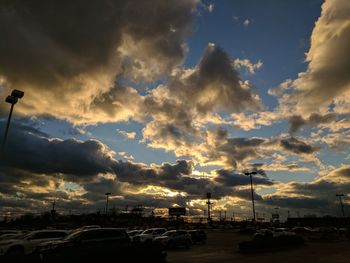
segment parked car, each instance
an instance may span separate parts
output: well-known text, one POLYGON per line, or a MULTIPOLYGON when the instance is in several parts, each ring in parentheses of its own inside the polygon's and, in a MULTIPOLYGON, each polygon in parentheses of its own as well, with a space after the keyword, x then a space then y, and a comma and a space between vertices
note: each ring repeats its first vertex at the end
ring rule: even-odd
POLYGON ((277 250, 299 246, 304 245, 304 239, 300 236, 294 234, 292 235, 287 231, 281 231, 275 236, 275 232, 268 229, 255 233, 253 240, 249 241, 244 241, 239 243, 239 251, 243 253, 260 252, 277 250))
POLYGON ((87 226, 83 226, 79 228, 72 230, 71 233, 83 230, 93 229, 100 228, 102 227, 98 225, 85 225, 87 226))
POLYGON ((63 238, 67 236, 68 231, 62 230, 39 230, 37 231, 33 231, 27 234, 21 235, 16 237, 16 238, 4 240, 0 241, 0 255, 18 256, 27 255, 33 252, 39 244, 51 240, 58 240, 63 238))
POLYGON ((176 247, 183 246, 187 248, 188 248, 192 245, 191 236, 186 230, 172 230, 166 232, 160 236, 154 238, 154 242, 159 242, 162 246, 171 248, 176 247))
POLYGON ((135 260, 133 259, 143 258, 152 255, 152 258, 160 258, 164 259, 166 255, 162 254, 162 251, 151 248, 142 251, 137 247, 132 245, 129 237, 125 229, 111 228, 97 228, 93 229, 83 230, 71 234, 61 241, 52 242, 48 242, 41 245, 38 250, 41 259, 45 262, 61 262, 64 260, 75 261, 79 262, 115 258, 119 260, 124 259, 135 260))
POLYGON ((191 235, 191 239, 193 243, 193 244, 200 243, 206 243, 207 239, 207 236, 205 231, 203 230, 191 230, 187 232, 191 235))
POLYGON ((15 239, 19 237, 24 235, 24 233, 17 234, 13 234, 13 233, 11 234, 4 234, 0 236, 0 241, 3 240, 15 239))
POLYGON ((138 235, 143 234, 141 233, 145 231, 143 230, 132 230, 127 232, 131 240, 132 242, 133 240, 133 238, 138 235))
POLYGON ((20 234, 24 232, 17 230, 2 229, 1 231, 0 229, 0 237, 7 234, 20 234))
POLYGON ((152 228, 144 231, 139 235, 137 235, 133 237, 133 241, 138 242, 152 242, 154 238, 163 234, 167 231, 165 228, 152 228))
POLYGON ((292 231, 287 228, 275 228, 274 227, 273 232, 274 237, 281 236, 281 235, 285 236, 288 235, 292 236, 296 234, 296 233, 292 231))
POLYGON ((297 234, 305 235, 308 234, 313 234, 311 233, 316 232, 312 229, 307 227, 299 227, 301 226, 292 228, 293 229, 291 230, 297 234))

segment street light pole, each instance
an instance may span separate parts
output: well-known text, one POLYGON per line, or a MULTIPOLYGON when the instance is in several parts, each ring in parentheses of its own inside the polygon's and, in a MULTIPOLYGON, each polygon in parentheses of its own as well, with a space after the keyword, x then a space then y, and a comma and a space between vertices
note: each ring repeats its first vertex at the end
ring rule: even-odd
POLYGON ((11 95, 7 96, 7 97, 5 101, 6 102, 11 104, 11 106, 7 122, 5 130, 5 132, 2 144, 2 149, 5 146, 7 138, 12 115, 14 107, 14 106, 18 101, 18 99, 20 99, 24 96, 24 92, 19 90, 16 90, 16 89, 12 91, 11 95))
POLYGON ((251 193, 252 204, 253 214, 253 219, 255 223, 256 221, 255 205, 254 198, 253 182, 252 176, 253 174, 257 174, 258 173, 254 171, 252 172, 245 172, 245 175, 249 175, 250 177, 251 193))
POLYGON ((105 207, 106 211, 105 210, 107 216, 108 212, 108 208, 109 200, 109 195, 111 195, 111 193, 107 192, 109 193, 105 193, 106 197, 106 209, 105 207))
POLYGON ((2 144, 2 148, 4 148, 7 138, 9 128, 11 119, 14 106, 17 101, 16 99, 16 102, 12 102, 12 103, 7 100, 5 101, 11 103, 11 106, 9 114, 7 121, 6 128, 5 127, 5 132, 2 144))
POLYGON ((211 193, 207 193, 206 195, 207 199, 207 202, 206 203, 208 207, 208 211, 207 209, 208 214, 207 219, 209 224, 211 221, 211 208, 212 202, 210 201, 211 197, 211 193))
POLYGON ((345 217, 344 205, 342 199, 344 196, 344 194, 336 194, 337 197, 339 197, 339 201, 343 217, 345 217))

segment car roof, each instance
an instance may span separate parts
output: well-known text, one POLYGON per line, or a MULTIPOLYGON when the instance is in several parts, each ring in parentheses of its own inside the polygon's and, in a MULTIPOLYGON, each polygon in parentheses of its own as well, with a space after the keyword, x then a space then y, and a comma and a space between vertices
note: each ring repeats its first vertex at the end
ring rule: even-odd
POLYGON ((83 232, 88 232, 99 231, 108 230, 112 230, 125 231, 126 233, 126 229, 124 228, 115 228, 107 227, 109 228, 104 228, 100 227, 102 228, 85 229, 80 231, 83 232))
POLYGON ((36 230, 29 233, 39 233, 54 232, 59 232, 68 233, 68 232, 67 230, 63 230, 49 229, 51 230, 46 229, 44 230, 36 230))

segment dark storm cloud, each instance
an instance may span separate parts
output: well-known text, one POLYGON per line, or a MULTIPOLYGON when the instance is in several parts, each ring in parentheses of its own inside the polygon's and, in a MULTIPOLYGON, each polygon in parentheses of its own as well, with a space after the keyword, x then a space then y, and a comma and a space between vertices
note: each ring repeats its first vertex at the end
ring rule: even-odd
POLYGON ((84 1, 36 1, 32 2, 24 1, 2 2, 1 8, 0 33, 8 40, 2 42, 0 47, 1 67, 1 73, 11 81, 27 81, 36 84, 52 85, 60 82, 60 78, 68 78, 107 62, 114 49, 120 40, 121 29, 118 25, 121 21, 121 13, 126 3, 109 1, 90 2, 84 1))
MULTIPOLYGON (((102 94, 107 93, 113 86, 114 81, 124 77, 139 80, 152 80, 170 72, 174 66, 181 64, 186 54, 185 39, 192 27, 192 17, 198 1, 184 0, 167 2, 159 0, 154 0, 145 2, 133 0, 69 1, 50 0, 30 1, 16 0, 18 1, 1 1, 0 6, 0 34, 5 41, 0 42, 0 74, 6 91, 14 87, 21 87, 26 93, 26 99, 18 108, 18 112, 28 114, 48 114, 75 122, 106 121, 106 116, 89 116, 90 103, 102 94), (45 101, 39 98, 45 97, 45 101)), ((119 119, 115 115, 107 119, 119 119)))
POLYGON ((195 96, 189 96, 189 98, 197 98, 197 104, 196 106, 199 112, 205 112, 210 109, 217 108, 223 110, 227 109, 231 111, 237 112, 248 109, 258 109, 260 105, 253 96, 252 92, 248 89, 243 88, 239 74, 232 66, 232 58, 222 49, 215 45, 209 45, 200 62, 196 74, 191 77, 195 83, 194 90, 187 90, 195 96), (203 98, 203 94, 208 96, 207 98, 203 98), (214 92, 209 91, 209 89, 214 89, 214 92))
MULTIPOLYGON (((226 169, 216 170, 217 176, 215 179, 216 181, 221 183, 226 186, 235 186, 246 185, 250 184, 250 177, 246 175, 242 174, 235 173, 234 171, 224 170, 226 169)), ((273 185, 273 181, 271 181, 268 177, 260 175, 261 174, 257 174, 253 176, 253 180, 254 184, 259 185, 273 185)))
POLYGON ((303 128, 317 126, 318 124, 329 123, 330 123, 336 120, 338 114, 334 113, 329 113, 324 115, 316 114, 318 113, 314 113, 310 115, 308 119, 304 119, 300 116, 299 115, 295 115, 289 118, 289 132, 292 134, 303 128))
MULTIPOLYGON (((142 204, 156 207, 169 206, 176 203, 181 205, 193 199, 203 199, 206 192, 211 192, 216 200, 226 196, 234 196, 244 199, 249 199, 249 193, 244 189, 235 189, 235 186, 249 185, 249 181, 243 178, 238 178, 235 183, 226 178, 216 179, 197 177, 193 175, 193 165, 191 161, 179 160, 175 164, 166 163, 154 165, 147 165, 140 163, 125 162, 114 159, 113 153, 104 145, 100 142, 92 140, 83 142, 71 139, 63 140, 50 138, 35 127, 26 126, 13 122, 11 126, 11 131, 7 146, 2 156, 0 171, 1 178, 0 183, 0 192, 10 202, 29 202, 36 205, 40 211, 45 209, 54 198, 66 208, 71 207, 69 203, 73 199, 70 195, 71 191, 78 191, 82 194, 78 197, 83 209, 95 209, 99 207, 100 202, 104 202, 104 192, 113 192, 113 195, 123 197, 118 204, 142 204), (132 194, 130 188, 137 192, 148 186, 162 187, 186 194, 173 197, 158 195, 157 190, 152 194, 141 193, 132 194), (65 183, 74 182, 73 188, 80 186, 78 190, 65 189, 65 183)), ((255 184, 268 185, 273 184, 265 177, 257 176, 255 184)), ((259 141, 254 141, 247 144, 254 145, 259 141)), ((3 131, 3 122, 0 128, 3 131)), ((240 146, 244 143, 240 141, 240 146)), ((260 195, 256 195, 259 200, 260 195)))
MULTIPOLYGON (((93 176, 100 172, 106 172, 111 171, 109 168, 114 160, 109 155, 103 144, 95 140, 91 140, 83 142, 72 139, 67 140, 53 139, 41 136, 43 133, 32 127, 18 125, 12 122, 11 129, 11 133, 8 138, 5 148, 2 155, 1 164, 7 166, 35 173, 52 174, 58 173, 69 174, 84 176, 93 176)), ((3 121, 0 125, 0 130, 5 130, 3 121)))
MULTIPOLYGON (((260 146, 264 144, 266 141, 265 139, 257 138, 228 138, 227 141, 220 145, 215 149, 218 153, 222 154, 227 158, 227 162, 234 168, 236 168, 238 163, 240 163, 245 160, 249 158, 253 158, 259 156, 258 150, 260 146)), ((215 154, 214 150, 212 154, 215 154)))
POLYGON ((310 145, 309 145, 305 142, 294 137, 290 137, 292 138, 285 139, 281 139, 280 144, 284 150, 295 153, 296 154, 311 154, 317 151, 318 149, 310 145))
MULTIPOLYGON (((260 101, 252 91, 250 86, 243 83, 238 72, 232 66, 232 59, 228 53, 218 46, 213 44, 209 44, 204 53, 199 63, 190 73, 185 71, 181 72, 173 77, 167 86, 167 90, 170 94, 169 99, 175 99, 172 102, 180 103, 182 107, 188 108, 189 107, 193 109, 198 113, 202 114, 206 114, 213 111, 239 112, 243 110, 253 110, 261 109, 260 101)), ((176 107, 180 109, 181 107, 176 107)))

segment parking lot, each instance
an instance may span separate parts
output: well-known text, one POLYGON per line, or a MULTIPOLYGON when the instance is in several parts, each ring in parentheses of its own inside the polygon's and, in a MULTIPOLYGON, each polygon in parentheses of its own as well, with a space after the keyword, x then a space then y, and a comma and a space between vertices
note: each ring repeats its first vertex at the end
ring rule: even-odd
POLYGON ((246 263, 253 262, 280 262, 287 263, 291 262, 334 263, 348 263, 350 256, 350 240, 346 230, 341 228, 337 229, 332 227, 311 229, 300 227, 292 229, 282 228, 260 229, 244 228, 221 228, 202 230, 168 230, 164 228, 149 228, 145 230, 128 230, 121 228, 105 228, 95 225, 92 225, 70 230, 59 230, 51 229, 31 231, 24 234, 6 233, 0 238, 0 261, 13 262, 36 262, 61 262, 68 259, 75 261, 88 261, 92 259, 101 260, 116 256, 120 262, 138 262, 142 260, 149 262, 167 262, 171 263, 184 262, 242 262, 246 263), (301 237, 302 243, 293 243, 294 237, 301 237), (297 236, 295 232, 301 232, 297 236))
POLYGON ((201 245, 195 245, 190 249, 178 249, 168 250, 167 262, 171 263, 184 262, 243 262, 241 263, 257 262, 261 263, 268 262, 274 262, 293 263, 297 262, 328 263, 346 263, 350 262, 350 244, 349 240, 337 241, 330 241, 324 242, 320 241, 316 242, 307 242, 304 246, 292 249, 278 251, 250 254, 242 254, 238 253, 238 243, 251 238, 249 235, 243 235, 225 230, 212 230, 207 232, 208 238, 207 244, 201 245))

